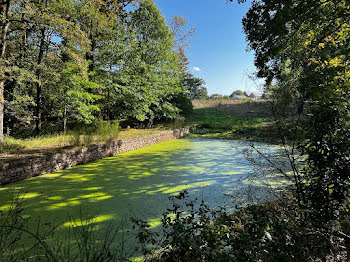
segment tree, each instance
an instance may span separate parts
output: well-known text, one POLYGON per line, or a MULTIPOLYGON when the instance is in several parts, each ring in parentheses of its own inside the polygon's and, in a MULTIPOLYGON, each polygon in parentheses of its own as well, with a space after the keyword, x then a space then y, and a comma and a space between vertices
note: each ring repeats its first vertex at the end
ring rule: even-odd
POLYGON ((185 50, 189 47, 191 39, 195 33, 196 32, 196 28, 194 27, 190 27, 188 22, 186 18, 184 17, 178 16, 174 16, 170 22, 170 27, 174 34, 175 42, 175 48, 185 50))
POLYGON ((51 66, 47 64, 50 60, 49 57, 54 55, 59 56, 64 53, 68 53, 75 56, 87 49, 88 42, 84 34, 80 29, 79 25, 71 21, 64 8, 72 7, 73 4, 71 0, 50 1, 35 1, 20 0, 16 1, 7 1, 8 7, 8 29, 7 34, 4 34, 3 56, 0 62, 3 65, 0 71, 3 78, 5 94, 10 100, 6 102, 8 114, 8 116, 16 116, 16 113, 11 111, 13 109, 19 110, 19 104, 15 107, 11 106, 16 104, 19 93, 23 97, 27 97, 27 101, 31 100, 35 102, 34 111, 31 118, 36 120, 36 131, 38 135, 41 130, 42 114, 44 101, 42 99, 43 91, 45 88, 44 84, 46 80, 43 76, 50 76, 51 66), (65 42, 66 46, 60 46, 60 42, 65 42))
POLYGON ((349 102, 350 94, 349 90, 350 66, 349 62, 350 46, 350 6, 347 0, 322 0, 312 1, 290 0, 263 0, 253 2, 252 6, 243 20, 243 25, 250 48, 255 51, 255 64, 258 69, 258 76, 266 79, 267 86, 274 84, 277 88, 272 92, 278 104, 279 116, 283 120, 298 120, 294 125, 300 136, 295 138, 300 150, 306 158, 308 165, 300 172, 296 170, 294 180, 297 187, 297 194, 300 205, 312 207, 319 217, 328 219, 336 217, 340 210, 345 210, 348 205, 347 199, 350 188, 350 167, 347 159, 350 154, 349 131, 349 102), (291 110, 291 104, 295 110, 291 110))
POLYGON ((223 95, 219 94, 213 94, 209 96, 209 98, 214 100, 223 99, 223 95))
POLYGON ((184 78, 183 81, 183 85, 187 87, 187 92, 191 100, 200 99, 205 99, 209 96, 208 95, 206 87, 203 86, 205 83, 203 79, 196 77, 192 74, 191 73, 187 73, 184 78))
POLYGON ((232 92, 231 96, 230 94, 231 97, 236 95, 239 96, 243 96, 244 94, 244 92, 240 90, 235 90, 237 91, 232 92))
POLYGON ((187 65, 188 67, 189 60, 185 53, 189 46, 192 38, 196 31, 196 27, 190 27, 188 22, 186 18, 184 17, 178 16, 174 16, 170 22, 170 27, 174 35, 175 44, 174 46, 176 51, 180 54, 180 58, 182 62, 184 74, 188 71, 187 65))
POLYGON ((0 140, 1 142, 4 138, 3 128, 4 124, 4 86, 5 82, 4 69, 4 61, 7 42, 8 28, 9 30, 10 20, 10 6, 11 2, 12 1, 8 0, 1 3, 0 8, 1 21, 0 28, 0 38, 1 36, 0 43, 0 140))
POLYGON ((107 111, 111 108, 117 109, 116 116, 126 118, 132 118, 142 121, 147 121, 151 124, 155 118, 174 118, 180 110, 170 103, 172 97, 179 93, 184 92, 184 87, 180 86, 181 69, 179 56, 177 52, 173 50, 174 44, 174 39, 170 28, 166 25, 164 17, 160 13, 156 5, 151 1, 142 1, 137 9, 128 13, 126 19, 126 25, 120 25, 118 30, 116 27, 113 34, 120 36, 120 32, 123 32, 124 37, 122 41, 118 41, 116 37, 112 37, 108 42, 109 48, 105 50, 104 56, 110 58, 104 74, 111 76, 112 82, 104 84, 109 86, 109 107, 104 109, 107 111))

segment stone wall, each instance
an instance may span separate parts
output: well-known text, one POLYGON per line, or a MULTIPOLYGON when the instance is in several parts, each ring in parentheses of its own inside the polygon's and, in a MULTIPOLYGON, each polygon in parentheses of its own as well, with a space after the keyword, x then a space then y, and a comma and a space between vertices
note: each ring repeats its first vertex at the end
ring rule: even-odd
POLYGON ((184 128, 171 131, 165 131, 154 135, 131 139, 111 141, 104 144, 97 144, 82 148, 76 149, 71 149, 60 153, 50 154, 41 157, 31 158, 26 158, 9 161, 0 160, 0 185, 19 181, 44 174, 50 173, 77 165, 112 156, 125 152, 174 139, 183 137, 189 134, 189 128, 184 128))

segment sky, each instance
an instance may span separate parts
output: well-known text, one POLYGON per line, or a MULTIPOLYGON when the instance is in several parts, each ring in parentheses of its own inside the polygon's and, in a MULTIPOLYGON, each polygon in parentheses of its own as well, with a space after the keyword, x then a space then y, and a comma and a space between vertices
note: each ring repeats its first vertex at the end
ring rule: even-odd
POLYGON ((190 47, 186 53, 190 61, 189 68, 191 72, 205 80, 209 94, 218 93, 224 95, 228 95, 238 89, 245 91, 262 91, 257 81, 250 80, 249 75, 256 71, 254 64, 254 53, 246 51, 247 45, 244 34, 241 21, 250 6, 250 0, 243 4, 229 3, 224 0, 155 0, 155 1, 168 23, 174 15, 185 17, 190 25, 196 28, 196 34, 193 36, 190 47))

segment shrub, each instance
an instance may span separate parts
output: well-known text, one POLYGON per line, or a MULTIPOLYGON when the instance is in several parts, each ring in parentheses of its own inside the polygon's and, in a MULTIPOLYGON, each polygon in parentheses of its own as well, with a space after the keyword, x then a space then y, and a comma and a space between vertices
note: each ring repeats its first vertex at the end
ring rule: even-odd
POLYGON ((284 206, 276 202, 271 202, 249 206, 234 213, 229 212, 223 208, 215 209, 209 208, 203 201, 199 203, 195 201, 184 202, 184 206, 179 205, 178 201, 187 198, 187 192, 183 192, 176 196, 172 207, 163 216, 160 233, 153 233, 144 221, 133 219, 134 224, 139 228, 138 240, 141 244, 143 253, 146 257, 146 261, 254 261, 324 261, 332 256, 346 258, 346 248, 343 233, 335 232, 333 227, 317 227, 297 206, 294 200, 288 200, 288 205, 284 206))
POLYGON ((181 116, 177 116, 179 117, 176 117, 173 123, 173 129, 183 128, 185 125, 185 118, 181 116))
POLYGON ((89 125, 81 123, 82 124, 77 124, 73 130, 72 131, 72 139, 71 144, 74 146, 86 146, 90 145, 93 141, 93 137, 95 132, 95 129, 93 125, 89 125))
POLYGON ((231 95, 232 96, 236 95, 241 96, 245 95, 244 94, 244 92, 240 90, 238 90, 234 91, 231 95))
POLYGON ((120 130, 119 129, 119 123, 117 120, 111 121, 102 121, 102 120, 97 123, 97 135, 104 140, 112 140, 117 138, 119 134, 120 130))
POLYGON ((76 124, 72 132, 73 137, 71 143, 74 146, 87 146, 91 144, 94 140, 94 135, 100 141, 112 140, 117 138, 120 132, 119 127, 119 123, 117 120, 113 121, 104 121, 100 120, 90 125, 84 124, 76 124))

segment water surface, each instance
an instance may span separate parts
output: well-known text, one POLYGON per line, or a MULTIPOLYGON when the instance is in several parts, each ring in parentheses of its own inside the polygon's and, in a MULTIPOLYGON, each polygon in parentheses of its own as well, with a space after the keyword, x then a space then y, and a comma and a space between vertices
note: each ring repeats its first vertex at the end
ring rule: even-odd
MULTIPOLYGON (((132 216, 146 219, 152 222, 158 221, 161 215, 170 204, 168 197, 187 189, 191 197, 203 200, 214 207, 221 205, 234 206, 233 200, 228 195, 239 193, 245 194, 244 187, 250 182, 242 181, 242 179, 254 173, 255 169, 242 153, 242 149, 249 148, 249 144, 236 141, 209 139, 186 138, 166 142, 75 167, 6 186, 0 187, 0 209, 7 209, 15 195, 19 194, 26 199, 26 214, 36 218, 40 218, 42 222, 51 222, 64 225, 66 217, 80 218, 82 210, 96 216, 96 222, 114 221, 132 216)), ((278 150, 267 145, 259 144, 260 148, 273 153, 278 150)), ((266 184, 260 183, 261 188, 266 184)))

